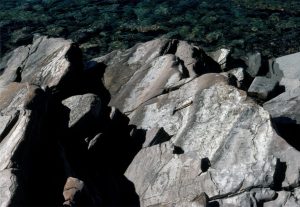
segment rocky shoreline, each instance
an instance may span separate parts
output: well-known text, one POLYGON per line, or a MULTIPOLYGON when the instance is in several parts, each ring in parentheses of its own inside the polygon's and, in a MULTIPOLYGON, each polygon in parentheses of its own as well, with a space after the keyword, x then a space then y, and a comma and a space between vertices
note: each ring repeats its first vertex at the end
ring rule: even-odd
POLYGON ((223 48, 212 52, 206 52, 200 47, 181 40, 160 38, 136 45, 126 50, 116 50, 103 56, 84 62, 79 46, 70 40, 40 36, 35 36, 32 44, 19 47, 1 58, 0 95, 0 206, 142 206, 267 206, 299 206, 300 194, 300 144, 299 140, 300 128, 300 52, 268 60, 259 53, 248 53, 238 57, 235 51, 223 48))

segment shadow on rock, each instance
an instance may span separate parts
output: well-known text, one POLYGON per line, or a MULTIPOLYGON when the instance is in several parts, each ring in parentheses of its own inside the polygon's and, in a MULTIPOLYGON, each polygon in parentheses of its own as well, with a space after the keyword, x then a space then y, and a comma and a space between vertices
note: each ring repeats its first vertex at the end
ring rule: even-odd
POLYGON ((292 146, 299 151, 300 151, 300 124, 297 124, 296 120, 286 117, 279 117, 275 118, 272 118, 272 121, 275 126, 275 129, 278 134, 283 138, 292 146))

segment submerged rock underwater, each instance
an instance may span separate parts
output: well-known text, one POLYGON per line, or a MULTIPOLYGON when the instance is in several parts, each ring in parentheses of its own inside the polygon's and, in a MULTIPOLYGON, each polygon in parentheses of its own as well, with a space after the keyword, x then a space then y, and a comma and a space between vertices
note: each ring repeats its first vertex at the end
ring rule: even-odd
POLYGON ((144 42, 162 35, 168 38, 176 38, 195 42, 208 50, 213 50, 223 47, 236 48, 246 52, 259 51, 266 57, 275 57, 299 51, 300 21, 300 1, 296 0, 212 0, 208 1, 202 0, 94 0, 27 0, 23 1, 15 0, 2 0, 0 10, 0 56, 3 56, 5 52, 21 45, 31 43, 32 35, 38 33, 54 37, 65 37, 79 43, 87 59, 105 54, 115 49, 123 49, 128 48, 139 42, 144 42))

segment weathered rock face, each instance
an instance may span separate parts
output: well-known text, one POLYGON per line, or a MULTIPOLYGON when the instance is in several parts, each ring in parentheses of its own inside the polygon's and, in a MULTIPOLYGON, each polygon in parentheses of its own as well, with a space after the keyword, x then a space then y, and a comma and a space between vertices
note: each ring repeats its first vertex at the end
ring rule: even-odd
POLYGON ((92 60, 90 66, 94 62, 101 62, 107 65, 103 79, 105 87, 109 90, 111 97, 110 105, 115 106, 124 112, 129 112, 137 108, 138 106, 154 97, 173 89, 174 87, 178 87, 177 83, 184 78, 193 78, 201 74, 213 72, 220 72, 220 66, 215 62, 200 49, 191 45, 184 41, 161 39, 157 39, 141 44, 139 44, 132 48, 125 51, 115 51, 105 56, 92 60))
POLYGON ((249 93, 253 96, 255 96, 259 98, 259 99, 266 100, 272 93, 276 88, 277 85, 278 87, 278 81, 275 80, 270 78, 263 77, 257 76, 253 81, 248 90, 248 94, 249 93))
POLYGON ((300 53, 297 53, 293 54, 281 57, 275 59, 274 63, 275 67, 274 70, 277 70, 276 74, 277 73, 281 73, 283 76, 280 82, 280 84, 284 86, 286 89, 286 91, 290 91, 300 86, 300 53))
POLYGON ((265 103, 264 104, 264 108, 270 113, 273 118, 280 118, 280 117, 289 119, 297 124, 300 124, 300 92, 299 88, 292 91, 288 91, 283 93, 276 97, 265 103))
POLYGON ((27 167, 31 165, 31 159, 34 149, 34 143, 38 142, 39 136, 41 132, 41 124, 45 115, 45 102, 42 90, 35 86, 24 83, 10 83, 4 88, 0 88, 0 118, 1 122, 0 141, 0 167, 1 179, 0 202, 1 206, 13 205, 16 204, 21 203, 25 196, 23 190, 29 187, 21 183, 26 183, 26 180, 31 178, 30 169, 27 167))
POLYGON ((132 48, 125 51, 115 51, 105 56, 98 58, 92 60, 95 62, 104 62, 107 66, 104 76, 104 82, 103 80, 104 85, 109 91, 112 97, 116 94, 125 83, 127 83, 137 70, 144 65, 150 63, 154 59, 158 57, 162 54, 167 54, 171 50, 173 42, 166 39, 157 39, 143 44, 139 44, 132 48))
POLYGON ((71 206, 233 206, 299 206, 300 158, 300 144, 297 140, 299 129, 299 89, 282 80, 298 80, 297 70, 286 63, 293 63, 295 56, 278 58, 271 64, 270 71, 265 71, 266 76, 256 77, 263 69, 260 53, 249 55, 240 65, 233 64, 229 50, 221 50, 207 54, 200 48, 184 41, 159 39, 137 45, 125 51, 116 51, 88 62, 84 71, 79 49, 68 40, 40 37, 36 37, 32 45, 18 48, 7 55, 0 62, 0 206, 30 205, 71 206), (278 83, 283 85, 287 91, 279 95, 276 87, 278 83), (261 96, 258 104, 247 95, 261 96), (267 87, 264 80, 270 80, 272 84, 267 87))
MULTIPOLYGON (((223 74, 207 74, 199 77, 192 75, 193 65, 197 60, 193 59, 193 46, 179 42, 173 60, 177 57, 182 68, 187 70, 189 76, 181 69, 176 69, 177 77, 173 79, 171 86, 167 84, 174 73, 167 73, 170 66, 162 61, 156 65, 157 61, 164 60, 169 61, 173 54, 161 55, 142 67, 138 68, 131 78, 124 82, 120 90, 112 96, 110 105, 115 106, 128 115, 130 119, 130 124, 147 131, 143 148, 137 155, 126 171, 126 175, 135 185, 142 206, 184 206, 195 205, 195 198, 203 192, 207 194, 211 203, 218 203, 222 206, 233 205, 250 206, 267 202, 276 198, 274 189, 289 188, 296 185, 299 175, 297 171, 300 164, 295 158, 299 156, 299 152, 277 135, 268 112, 249 99, 246 93, 228 85, 229 83, 241 88, 245 79, 245 74, 242 68, 231 70, 223 74), (165 133, 163 137, 157 139, 156 134, 159 129, 163 129, 165 133), (279 175, 283 170, 287 174, 282 179, 279 175), (231 75, 235 77, 235 83, 232 83, 231 75)), ((257 53, 246 56, 245 63, 246 74, 253 79, 258 73, 261 66, 261 55, 257 53)), ((270 88, 262 86, 257 89, 253 89, 256 83, 248 90, 263 99, 270 98, 280 79, 280 74, 278 78, 270 79, 270 88)), ((218 56, 226 58, 227 54, 221 52, 213 53, 209 55, 217 61, 222 62, 218 56)), ((115 66, 115 63, 109 63, 108 69, 115 66)), ((197 69, 201 71, 201 67, 197 69)))
MULTIPOLYGON (((126 175, 134 182, 143 206, 158 205, 170 206, 175 205, 182 206, 181 202, 191 201, 202 192, 206 192, 211 199, 224 198, 228 196, 233 197, 256 187, 266 188, 271 187, 277 182, 274 176, 278 163, 276 150, 273 151, 272 146, 279 147, 275 140, 280 139, 272 128, 268 113, 251 101, 247 100, 246 94, 234 88, 221 83, 215 85, 210 81, 213 86, 204 90, 198 85, 208 78, 204 75, 183 86, 178 90, 159 97, 152 103, 142 107, 130 115, 132 123, 142 128, 148 129, 154 126, 163 127, 173 137, 170 141, 141 150, 127 170, 126 175), (201 170, 201 160, 206 158, 210 159, 211 167, 206 171, 201 170), (182 106, 180 110, 176 110, 180 104, 185 102, 190 103, 182 106), (174 152, 175 146, 181 149, 180 153, 174 152)), ((240 200, 233 200, 231 204, 238 205, 240 200)), ((243 200, 249 207, 252 200, 243 200)), ((281 143, 280 147, 289 146, 285 143, 281 143)), ((292 155, 286 151, 285 153, 292 155)), ((219 203, 223 203, 222 199, 219 203)))
POLYGON ((69 108, 70 112, 70 116, 68 125, 70 128, 75 126, 76 125, 84 124, 85 120, 88 123, 95 121, 99 119, 101 108, 101 103, 100 98, 93 94, 85 94, 83 95, 79 95, 70 97, 62 101, 62 104, 68 108, 69 108))
MULTIPOLYGON (((74 55, 77 51, 76 46, 72 45, 72 41, 61 39, 49 38, 42 36, 35 39, 32 45, 23 46, 13 51, 6 56, 3 60, 5 60, 1 63, 2 67, 2 74, 0 80, 0 86, 4 86, 11 82, 27 82, 31 84, 37 85, 43 88, 48 87, 56 87, 61 81, 63 77, 67 75, 68 72, 70 72, 71 67, 74 62, 74 55), (67 59, 70 58, 71 62, 67 59)), ((78 60, 80 62, 80 56, 78 60)))
MULTIPOLYGON (((0 133, 0 170, 2 175, 1 186, 0 206, 15 205, 30 205, 34 199, 39 203, 40 198, 38 198, 39 192, 34 192, 33 188, 37 186, 38 180, 43 175, 47 176, 49 168, 45 167, 45 163, 38 163, 40 158, 47 162, 48 158, 43 154, 38 154, 44 150, 47 155, 48 149, 41 149, 48 138, 45 134, 45 124, 47 121, 48 102, 50 91, 46 92, 42 89, 49 88, 51 90, 66 82, 64 78, 71 73, 72 70, 80 68, 80 66, 74 67, 77 56, 79 53, 71 41, 44 37, 37 37, 31 45, 19 47, 4 57, 1 61, 0 92, 0 118, 1 122, 0 133), (40 169, 39 175, 35 170, 40 169), (32 198, 35 193, 36 198, 32 198)), ((50 191, 55 182, 45 184, 50 191)), ((50 193, 43 198, 47 199, 54 195, 50 193)), ((48 162, 48 166, 55 166, 56 164, 48 162)), ((56 160, 52 156, 51 161, 56 160)), ((48 177, 50 181, 53 177, 48 177)), ((51 151, 55 152, 54 147, 51 151)), ((54 177, 58 175, 53 173, 54 177)), ((50 201, 49 204, 54 202, 50 201)))

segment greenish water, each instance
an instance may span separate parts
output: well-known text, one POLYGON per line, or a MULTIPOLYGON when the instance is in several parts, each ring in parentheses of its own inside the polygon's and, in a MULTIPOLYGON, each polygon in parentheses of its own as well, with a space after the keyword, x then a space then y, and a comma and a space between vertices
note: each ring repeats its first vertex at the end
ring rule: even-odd
POLYGON ((102 55, 115 49, 127 48, 139 42, 143 42, 163 35, 170 38, 177 38, 195 42, 208 50, 212 50, 222 47, 238 48, 247 52, 257 50, 269 57, 282 55, 300 51, 300 0, 212 0, 208 1, 200 0, 70 0, 1 0, 0 7, 0 56, 17 46, 30 43, 34 32, 55 37, 61 37, 70 38, 79 43, 88 58, 102 55))

